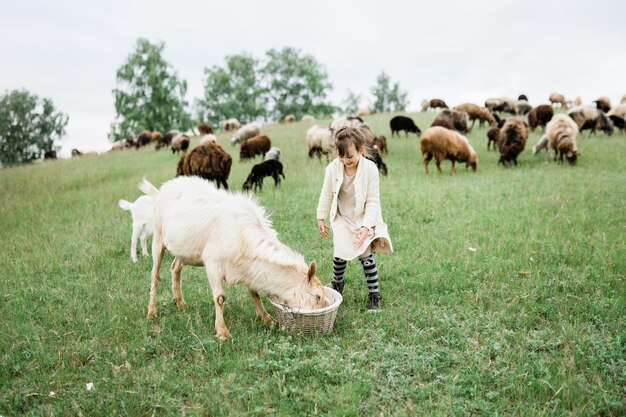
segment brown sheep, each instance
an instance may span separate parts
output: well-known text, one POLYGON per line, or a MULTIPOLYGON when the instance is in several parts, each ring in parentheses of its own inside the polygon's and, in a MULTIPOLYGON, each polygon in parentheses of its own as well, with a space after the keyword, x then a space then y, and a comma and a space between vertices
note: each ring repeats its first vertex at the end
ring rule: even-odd
POLYGON ((429 103, 429 107, 432 108, 440 108, 447 109, 449 108, 443 99, 431 99, 429 103))
POLYGON ((139 148, 144 146, 150 143, 152 139, 152 134, 151 132, 146 130, 141 133, 135 138, 134 143, 136 148, 139 148))
POLYGON ((257 135, 241 143, 240 152, 240 160, 242 161, 253 158, 257 155, 261 155, 264 157, 266 153, 270 150, 271 146, 271 142, 268 136, 264 135, 257 135))
POLYGON ((200 136, 213 133, 213 129, 211 125, 206 123, 200 123, 198 126, 198 131, 199 129, 200 136))
POLYGON ((450 130, 455 130, 452 121, 451 121, 447 119, 439 118, 441 119, 434 119, 431 125, 431 127, 435 127, 437 126, 446 128, 450 130))
POLYGON ((434 119, 434 121, 443 119, 452 122, 454 129, 462 133, 467 133, 470 131, 469 122, 469 117, 466 112, 447 109, 444 109, 439 112, 434 119))
POLYGON ((503 127, 501 128, 498 140, 498 146, 500 153, 500 158, 498 162, 503 164, 506 168, 512 164, 517 165, 517 157, 524 149, 528 137, 528 133, 525 123, 519 120, 511 118, 507 120, 503 127))
POLYGON ((219 189, 222 184, 226 190, 228 188, 227 180, 229 176, 232 163, 232 157, 218 144, 212 143, 208 143, 203 145, 198 146, 191 151, 183 155, 178 163, 176 176, 197 176, 210 181, 215 181, 219 189))
POLYGON ((380 154, 388 154, 387 142, 386 137, 381 135, 376 137, 373 142, 373 146, 378 150, 380 154))
POLYGON ((546 124, 551 120, 554 114, 554 111, 551 105, 543 104, 544 105, 539 105, 530 110, 528 114, 528 123, 530 128, 533 132, 537 127, 541 126, 545 128, 546 124))
POLYGON ((154 131, 152 132, 151 133, 151 143, 159 143, 162 137, 162 134, 158 131, 154 131))
POLYGON ((568 108, 568 104, 563 95, 558 93, 553 93, 549 95, 549 100, 553 105, 556 104, 560 104, 560 107, 564 108, 568 108))
POLYGON ((172 139, 176 136, 180 134, 180 132, 176 130, 172 130, 162 135, 162 136, 156 144, 154 149, 158 150, 163 147, 167 147, 171 145, 172 139))
POLYGON ((455 110, 464 112, 468 114, 469 118, 472 122, 471 128, 473 128, 476 120, 479 120, 479 127, 482 127, 483 122, 487 122, 492 127, 496 125, 496 120, 489 110, 472 103, 463 103, 453 108, 455 110))
POLYGON ((471 146, 466 138, 457 132, 438 126, 427 128, 422 135, 419 142, 420 149, 426 173, 428 175, 428 164, 434 156, 438 172, 442 174, 440 164, 442 160, 447 159, 451 161, 451 175, 455 175, 455 162, 465 162, 468 168, 471 167, 475 172, 477 168, 477 154, 471 146))
POLYGON ((499 139, 500 132, 500 128, 496 127, 492 127, 487 133, 488 143, 487 147, 490 152, 492 143, 493 143, 493 150, 496 151, 497 146, 499 139))
POLYGON ((291 123, 296 121, 296 119, 295 115, 291 114, 287 115, 286 115, 283 120, 283 123, 291 123))

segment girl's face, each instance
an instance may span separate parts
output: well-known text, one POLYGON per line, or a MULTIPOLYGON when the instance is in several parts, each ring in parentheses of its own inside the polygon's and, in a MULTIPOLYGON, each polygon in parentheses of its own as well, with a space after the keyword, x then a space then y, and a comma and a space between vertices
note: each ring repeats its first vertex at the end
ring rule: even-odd
POLYGON ((344 156, 339 158, 346 168, 352 168, 357 166, 360 159, 360 153, 356 150, 355 146, 352 142, 348 147, 344 156))

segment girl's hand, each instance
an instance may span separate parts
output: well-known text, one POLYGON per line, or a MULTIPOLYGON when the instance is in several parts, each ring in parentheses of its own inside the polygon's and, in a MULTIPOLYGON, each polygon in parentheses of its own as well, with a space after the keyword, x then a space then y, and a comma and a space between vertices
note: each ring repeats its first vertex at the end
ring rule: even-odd
POLYGON ((363 226, 359 230, 356 234, 355 236, 356 238, 355 247, 358 248, 363 244, 368 234, 369 230, 369 229, 363 226))
POLYGON ((330 230, 330 229, 325 223, 323 219, 318 219, 317 223, 318 227, 318 230, 323 237, 326 238, 328 237, 328 230, 330 230))

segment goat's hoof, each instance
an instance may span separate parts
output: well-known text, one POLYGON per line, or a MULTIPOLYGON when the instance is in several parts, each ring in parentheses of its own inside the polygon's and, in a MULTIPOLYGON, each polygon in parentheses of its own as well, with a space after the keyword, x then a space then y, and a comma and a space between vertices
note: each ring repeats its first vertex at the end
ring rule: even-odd
POLYGON ((178 301, 177 299, 176 304, 178 309, 184 309, 188 307, 187 303, 183 300, 178 301))
POLYGON ((224 340, 225 340, 232 336, 231 335, 227 328, 222 328, 224 329, 219 329, 216 331, 216 335, 218 339, 223 341, 224 340))
POLYGON ((151 319, 152 319, 157 317, 157 313, 156 309, 154 310, 149 310, 148 317, 146 318, 151 319))
POLYGON ((270 324, 275 323, 275 321, 272 316, 267 313, 266 314, 261 317, 260 317, 262 322, 265 324, 270 324))

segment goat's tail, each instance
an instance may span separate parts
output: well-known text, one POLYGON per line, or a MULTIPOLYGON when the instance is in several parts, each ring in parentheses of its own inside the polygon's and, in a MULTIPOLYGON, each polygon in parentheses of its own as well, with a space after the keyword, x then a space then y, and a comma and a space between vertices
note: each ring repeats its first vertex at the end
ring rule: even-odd
POLYGON ((144 177, 142 182, 138 184, 138 188, 147 195, 151 196, 152 197, 156 197, 160 191, 146 179, 144 177))
POLYGON ((119 207, 124 210, 130 210, 132 207, 133 203, 123 199, 120 199, 118 202, 119 207))

